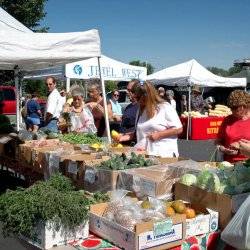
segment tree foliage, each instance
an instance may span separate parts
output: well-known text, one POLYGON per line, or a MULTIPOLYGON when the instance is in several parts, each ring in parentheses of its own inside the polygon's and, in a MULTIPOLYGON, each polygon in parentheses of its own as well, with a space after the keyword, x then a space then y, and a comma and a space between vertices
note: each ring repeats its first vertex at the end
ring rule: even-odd
POLYGON ((240 67, 242 66, 237 66, 239 65, 235 66, 234 66, 230 68, 227 70, 221 68, 213 67, 207 67, 208 70, 213 73, 220 76, 227 77, 231 76, 236 73, 240 72, 242 68, 240 67))
POLYGON ((44 10, 45 4, 48 0, 0 0, 0 6, 4 9, 11 15, 27 27, 36 32, 38 31, 41 32, 46 32, 48 29, 48 27, 40 27, 40 21, 43 20, 46 15, 46 13, 44 10))
POLYGON ((155 68, 149 63, 145 62, 141 62, 140 60, 135 60, 128 63, 131 65, 145 67, 147 68, 147 75, 149 75, 153 73, 155 68))
POLYGON ((24 92, 29 94, 37 92, 36 93, 41 97, 42 97, 46 95, 47 91, 46 85, 44 80, 26 80, 22 82, 24 83, 23 84, 24 88, 23 87, 24 92))
POLYGON ((108 80, 110 81, 106 81, 105 84, 105 89, 106 93, 114 91, 116 88, 117 90, 117 83, 114 81, 108 80))

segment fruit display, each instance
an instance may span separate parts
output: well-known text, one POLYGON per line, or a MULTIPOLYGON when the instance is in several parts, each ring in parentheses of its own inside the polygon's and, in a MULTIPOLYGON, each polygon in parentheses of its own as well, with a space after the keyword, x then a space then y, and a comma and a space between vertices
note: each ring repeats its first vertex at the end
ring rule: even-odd
POLYGON ((116 132, 118 131, 112 130, 111 132, 111 136, 113 140, 118 141, 119 141, 120 135, 121 137, 120 133, 116 132))
POLYGON ((181 177, 180 183, 187 185, 193 185, 206 190, 217 193, 223 193, 231 195, 245 193, 250 191, 250 175, 249 160, 242 163, 238 163, 236 167, 233 167, 227 163, 219 164, 219 167, 215 169, 206 169, 202 171, 196 175, 196 182, 195 179, 195 175, 191 174, 186 174, 181 177))
POLYGON ((222 105, 217 104, 216 106, 215 104, 215 109, 211 110, 213 109, 209 109, 209 116, 225 117, 232 114, 231 109, 229 107, 222 105))
POLYGON ((118 200, 113 201, 109 203, 103 215, 104 217, 121 225, 134 232, 134 228, 137 223, 141 223, 150 221, 154 220, 156 221, 163 220, 168 217, 174 216, 176 214, 185 214, 187 219, 191 219, 196 217, 196 211, 188 204, 180 200, 178 200, 171 202, 165 202, 164 200, 160 200, 155 198, 150 198, 141 202, 139 201, 135 201, 128 197, 118 200))
POLYGON ((112 170, 123 170, 127 169, 143 167, 147 167, 153 165, 153 161, 149 159, 146 159, 144 156, 135 154, 133 151, 130 156, 126 156, 125 154, 119 155, 112 155, 112 156, 109 160, 101 162, 102 163, 98 166, 96 167, 112 170))

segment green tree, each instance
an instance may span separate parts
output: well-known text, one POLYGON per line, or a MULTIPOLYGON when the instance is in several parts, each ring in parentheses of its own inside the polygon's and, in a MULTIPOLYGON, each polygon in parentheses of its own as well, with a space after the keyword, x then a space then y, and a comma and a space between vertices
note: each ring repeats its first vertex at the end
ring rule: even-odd
POLYGON ((146 67, 147 69, 147 75, 149 75, 153 73, 154 72, 154 68, 151 64, 146 62, 142 62, 139 60, 135 60, 128 63, 131 65, 138 66, 146 67))
POLYGON ((48 31, 48 27, 41 27, 40 25, 40 21, 43 20, 46 15, 46 13, 44 10, 45 4, 48 0, 0 0, 0 6, 5 10, 11 15, 27 27, 36 32, 38 31, 40 32, 44 32, 48 31))
POLYGON ((240 65, 236 65, 236 66, 231 67, 227 70, 221 68, 213 67, 207 67, 208 70, 213 73, 220 76, 227 77, 231 76, 236 73, 240 72, 242 68, 240 65))
POLYGON ((242 69, 243 68, 239 65, 236 65, 228 69, 228 76, 232 76, 233 75, 240 72, 242 69))
POLYGON ((217 75, 225 77, 229 76, 228 75, 228 71, 224 69, 215 67, 207 67, 208 70, 214 74, 217 75))
POLYGON ((116 89, 117 89, 117 83, 114 81, 108 80, 110 81, 105 81, 105 89, 106 93, 113 91, 116 89))
POLYGON ((47 90, 46 85, 44 80, 24 80, 23 83, 23 89, 25 93, 31 94, 35 92, 39 94, 40 97, 42 97, 46 96, 47 90))
MULTIPOLYGON (((45 4, 48 0, 0 0, 0 6, 5 10, 11 15, 27 27, 36 32, 46 32, 48 31, 48 27, 41 27, 40 25, 40 21, 43 20, 46 15, 46 13, 44 10, 45 4)), ((0 85, 14 85, 14 72, 12 71, 0 71, 0 85)))

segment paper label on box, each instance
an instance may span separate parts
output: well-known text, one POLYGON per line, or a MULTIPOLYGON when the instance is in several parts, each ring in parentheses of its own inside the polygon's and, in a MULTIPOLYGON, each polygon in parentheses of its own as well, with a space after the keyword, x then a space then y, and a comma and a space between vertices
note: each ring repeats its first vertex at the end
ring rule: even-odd
POLYGON ((208 215, 199 215, 196 217, 192 219, 187 219, 186 222, 186 235, 189 236, 194 236, 196 235, 208 233, 210 230, 210 214, 206 214, 208 215))
POLYGON ((92 168, 88 168, 87 170, 86 168, 84 180, 87 182, 91 184, 94 184, 96 179, 96 171, 93 169, 92 168))
POLYGON ((157 236, 154 235, 154 231, 150 231, 139 234, 138 239, 138 249, 146 249, 160 245, 166 244, 169 243, 180 240, 183 238, 183 224, 181 223, 179 224, 177 224, 173 225, 170 231, 163 233, 157 236))
POLYGON ((154 225, 154 236, 156 237, 163 234, 167 232, 170 232, 172 229, 173 224, 171 219, 169 218, 163 221, 157 222, 154 225))
POLYGON ((78 169, 77 162, 70 161, 68 165, 68 172, 76 175, 78 171, 78 169))

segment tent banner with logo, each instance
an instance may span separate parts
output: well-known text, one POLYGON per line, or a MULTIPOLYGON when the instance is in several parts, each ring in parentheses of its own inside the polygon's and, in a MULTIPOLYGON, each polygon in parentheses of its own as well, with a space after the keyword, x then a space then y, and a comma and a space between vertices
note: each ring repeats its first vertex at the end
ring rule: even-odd
MULTIPOLYGON (((146 75, 147 75, 147 71, 145 67, 140 67, 127 64, 123 63, 102 55, 100 59, 101 69, 101 73, 105 81, 106 80, 114 80, 120 81, 118 80, 128 81, 132 79, 145 79, 146 75)), ((80 61, 74 63, 70 63, 65 66, 65 73, 66 77, 73 79, 84 79, 99 78, 99 73, 98 62, 96 58, 91 58, 91 59, 80 61)))

